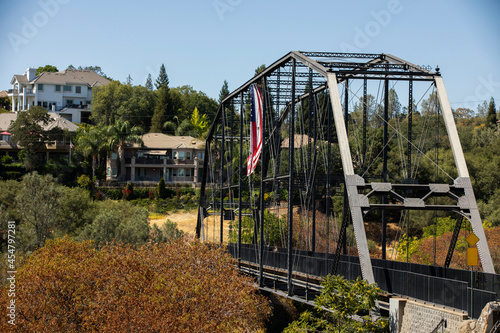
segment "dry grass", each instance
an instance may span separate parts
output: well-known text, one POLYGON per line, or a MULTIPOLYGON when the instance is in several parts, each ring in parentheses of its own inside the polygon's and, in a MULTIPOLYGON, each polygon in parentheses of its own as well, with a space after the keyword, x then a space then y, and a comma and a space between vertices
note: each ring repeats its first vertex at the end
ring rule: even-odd
MULTIPOLYGON (((197 210, 192 211, 185 211, 167 214, 152 214, 149 219, 150 225, 155 224, 159 226, 167 220, 177 223, 177 227, 185 233, 194 237, 196 233, 197 215, 197 210)), ((220 216, 212 216, 205 219, 204 223, 205 225, 205 240, 219 242, 220 240, 220 216)), ((229 228, 229 221, 224 221, 224 225, 223 229, 224 235, 224 242, 228 242, 229 228)))

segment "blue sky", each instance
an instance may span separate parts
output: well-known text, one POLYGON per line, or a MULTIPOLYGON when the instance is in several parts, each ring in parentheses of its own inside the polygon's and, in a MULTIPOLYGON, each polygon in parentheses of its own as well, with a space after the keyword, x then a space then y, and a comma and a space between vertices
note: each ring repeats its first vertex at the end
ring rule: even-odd
POLYGON ((453 108, 464 106, 475 109, 478 103, 493 96, 500 106, 500 20, 500 1, 496 0, 433 0, 335 1, 331 0, 287 1, 240 0, 128 1, 28 0, 24 1, 2 1, 0 8, 0 90, 10 88, 10 80, 14 74, 21 74, 30 66, 36 67, 51 64, 62 70, 71 64, 76 66, 99 65, 108 76, 123 82, 130 73, 134 84, 144 84, 149 72, 156 79, 160 65, 165 64, 171 87, 189 85, 217 99, 224 78, 228 81, 230 90, 235 89, 248 80, 260 64, 270 64, 292 50, 317 51, 355 51, 371 53, 389 53, 419 65, 440 66, 453 108))

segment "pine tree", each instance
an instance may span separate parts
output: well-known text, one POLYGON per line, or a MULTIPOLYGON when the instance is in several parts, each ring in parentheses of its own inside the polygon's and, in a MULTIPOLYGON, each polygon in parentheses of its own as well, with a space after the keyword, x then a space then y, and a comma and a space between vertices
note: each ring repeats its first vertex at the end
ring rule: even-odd
POLYGON ((158 89, 157 94, 157 100, 152 120, 151 127, 150 131, 154 133, 158 133, 162 132, 163 126, 164 123, 169 120, 169 116, 172 117, 171 112, 169 112, 172 108, 171 104, 170 92, 167 86, 163 86, 158 89))
POLYGON ((229 94, 228 82, 225 79, 224 82, 219 94, 219 100, 218 98, 219 105, 229 94))
POLYGON ((486 124, 491 127, 496 127, 497 121, 496 111, 496 107, 495 102, 493 97, 491 97, 488 107, 487 115, 486 120, 486 124))
POLYGON ((166 87, 168 89, 169 80, 166 71, 164 64, 162 64, 160 68, 160 72, 155 84, 155 85, 158 90, 162 87, 166 87))
POLYGON ((149 72, 145 86, 148 90, 152 91, 153 89, 152 77, 150 73, 149 72))
POLYGON ((133 80, 130 74, 129 74, 126 79, 126 84, 131 85, 133 80))

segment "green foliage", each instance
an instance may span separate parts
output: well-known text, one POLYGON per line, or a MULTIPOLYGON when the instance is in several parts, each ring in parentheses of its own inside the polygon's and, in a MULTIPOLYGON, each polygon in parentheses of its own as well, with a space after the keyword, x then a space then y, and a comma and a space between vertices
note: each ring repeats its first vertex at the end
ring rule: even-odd
POLYGON ((158 90, 163 87, 167 87, 168 88, 169 81, 168 76, 166 72, 165 66, 163 63, 160 68, 160 71, 157 79, 156 80, 155 85, 158 90))
POLYGON ((492 128, 496 128, 497 126, 497 122, 496 107, 495 102, 493 97, 491 97, 488 107, 488 108, 486 119, 486 124, 492 128))
POLYGON ((227 80, 224 80, 223 86, 222 86, 219 94, 218 103, 220 104, 229 94, 230 93, 227 80))
POLYGON ((177 223, 171 221, 171 220, 167 219, 159 228, 155 223, 153 226, 151 233, 151 237, 154 241, 167 243, 182 238, 185 233, 177 228, 177 223))
POLYGON ((90 177, 86 175, 82 174, 77 179, 77 183, 79 187, 85 189, 89 191, 91 191, 94 185, 94 183, 90 177))
POLYGON ((12 140, 24 148, 22 150, 24 156, 23 161, 25 168, 31 171, 40 165, 37 155, 37 151, 44 146, 44 142, 50 139, 50 132, 44 130, 44 126, 48 125, 52 121, 48 113, 44 108, 37 106, 31 108, 27 111, 18 113, 17 119, 9 126, 8 131, 12 133, 12 140))
POLYGON ((436 220, 436 225, 432 224, 428 226, 423 228, 423 231, 422 238, 426 238, 430 237, 439 236, 443 235, 445 232, 449 232, 454 230, 456 223, 456 219, 452 219, 451 217, 438 217, 436 220))
POLYGON ((340 276, 327 275, 322 283, 323 288, 320 295, 316 299, 316 306, 314 311, 307 311, 301 314, 300 318, 289 325, 284 331, 285 333, 300 332, 388 332, 388 325, 387 321, 381 319, 373 322, 367 316, 362 323, 351 319, 351 316, 356 314, 360 315, 365 314, 375 306, 375 302, 378 297, 379 288, 375 284, 371 285, 359 277, 356 281, 347 280, 340 276), (331 310, 326 312, 324 308, 331 310))
POLYGON ((128 182, 124 190, 122 192, 123 194, 122 199, 125 200, 131 200, 135 198, 134 192, 134 188, 132 183, 128 182))
POLYGON ((408 236, 405 234, 403 234, 400 240, 397 248, 398 258, 401 261, 406 261, 406 257, 411 258, 412 255, 418 250, 420 243, 420 239, 415 236, 408 239, 408 236))
POLYGON ((12 160, 12 156, 6 155, 1 157, 1 162, 3 165, 10 164, 11 164, 13 159, 12 160))
POLYGON ((60 71, 55 66, 51 65, 44 65, 46 66, 41 67, 43 66, 38 67, 36 71, 36 75, 39 75, 43 73, 44 72, 56 72, 60 71))
POLYGON ((59 189, 56 185, 52 175, 40 176, 35 172, 23 177, 20 189, 15 198, 15 204, 17 209, 20 214, 20 220, 25 232, 18 237, 21 244, 26 250, 31 251, 37 248, 44 246, 47 239, 51 238, 54 229, 57 225, 57 219, 56 212, 60 209, 61 203, 61 193, 59 189), (29 237, 34 234, 34 237, 29 237))
POLYGON ((196 133, 195 137, 201 138, 208 128, 209 125, 206 119, 206 114, 203 114, 201 117, 196 106, 191 117, 191 124, 193 128, 196 133))
POLYGON ((157 188, 158 198, 161 199, 166 199, 167 195, 167 190, 166 190, 164 178, 161 178, 158 184, 157 188))
POLYGON ((92 222, 84 227, 83 231, 79 234, 78 238, 82 240, 93 240, 98 247, 114 241, 126 244, 142 244, 146 242, 149 236, 148 212, 143 208, 137 207, 127 202, 119 201, 109 201, 97 202, 96 209, 92 222))

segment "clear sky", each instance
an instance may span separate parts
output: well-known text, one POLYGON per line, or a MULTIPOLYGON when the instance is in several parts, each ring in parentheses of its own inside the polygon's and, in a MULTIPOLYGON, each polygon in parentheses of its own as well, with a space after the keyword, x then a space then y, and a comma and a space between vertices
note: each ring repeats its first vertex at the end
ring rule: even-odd
POLYGON ((11 88, 10 81, 14 74, 23 74, 27 68, 51 64, 63 71, 68 65, 81 66, 98 65, 111 78, 124 81, 130 73, 134 85, 144 85, 149 72, 156 79, 160 65, 165 64, 171 87, 189 85, 216 99, 224 80, 228 80, 230 91, 234 90, 253 76, 255 69, 262 64, 268 65, 292 50, 315 51, 353 51, 371 53, 389 53, 419 65, 440 66, 452 107, 469 107, 476 109, 477 104, 493 96, 500 106, 500 0, 382 0, 339 1, 331 0, 312 0, 308 1, 220 0, 105 1, 101 0, 25 0, 19 1, 0 1, 0 90, 11 88))

